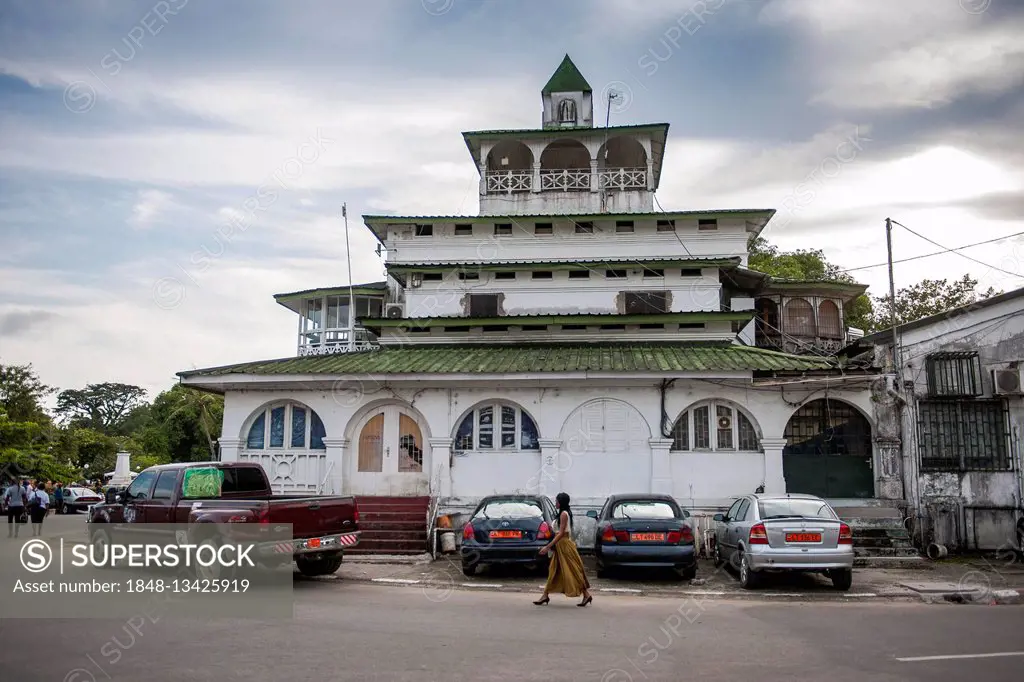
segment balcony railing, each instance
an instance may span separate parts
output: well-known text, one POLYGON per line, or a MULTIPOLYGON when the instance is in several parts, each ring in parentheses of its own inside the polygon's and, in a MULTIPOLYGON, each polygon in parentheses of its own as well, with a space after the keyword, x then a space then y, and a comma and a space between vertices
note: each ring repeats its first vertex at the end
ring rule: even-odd
POLYGON ((790 354, 805 355, 833 355, 839 351, 846 345, 842 339, 819 337, 798 337, 786 335, 769 335, 758 333, 756 337, 756 346, 762 348, 778 351, 790 354))
POLYGON ((599 180, 601 189, 617 189, 621 190, 632 189, 647 189, 647 172, 646 168, 616 168, 614 169, 604 169, 599 172, 599 180))
POLYGON ((646 168, 604 168, 597 170, 595 175, 589 169, 541 169, 539 173, 539 187, 534 186, 536 179, 532 170, 523 169, 487 171, 485 175, 485 189, 488 194, 560 191, 625 190, 648 189, 648 172, 646 168), (593 186, 596 178, 597 186, 593 186))
POLYGON ((486 174, 486 189, 488 193, 497 193, 528 192, 532 190, 533 178, 532 171, 491 171, 486 174))
MULTIPOLYGON (((349 328, 331 328, 329 329, 317 329, 301 332, 299 336, 298 355, 302 356, 325 355, 349 352, 349 328)), ((356 328, 352 352, 378 349, 380 347, 375 336, 367 330, 356 328)))
POLYGON ((542 169, 540 173, 541 191, 550 191, 554 190, 565 191, 589 191, 591 187, 591 174, 589 170, 564 169, 560 170, 550 170, 542 169))

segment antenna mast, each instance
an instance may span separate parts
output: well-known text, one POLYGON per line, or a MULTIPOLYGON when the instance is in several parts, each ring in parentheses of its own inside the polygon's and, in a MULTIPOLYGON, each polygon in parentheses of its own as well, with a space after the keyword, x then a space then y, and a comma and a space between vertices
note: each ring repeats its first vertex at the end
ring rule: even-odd
POLYGON ((347 263, 349 283, 349 292, 350 296, 348 310, 348 352, 354 351, 355 320, 354 311, 355 305, 353 281, 352 280, 352 266, 349 236, 349 230, 347 218, 347 204, 343 203, 342 214, 344 219, 347 263))

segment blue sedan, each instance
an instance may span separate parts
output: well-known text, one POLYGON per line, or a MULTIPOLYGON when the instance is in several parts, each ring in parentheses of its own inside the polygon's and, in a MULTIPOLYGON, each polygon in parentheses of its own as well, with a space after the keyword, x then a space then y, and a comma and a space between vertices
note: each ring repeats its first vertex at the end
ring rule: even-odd
POLYGON ((612 567, 661 567, 673 569, 680 579, 693 580, 697 571, 697 559, 694 530, 688 513, 681 509, 671 496, 652 494, 619 494, 608 497, 600 512, 589 511, 587 515, 597 520, 595 547, 598 577, 604 577, 612 567))

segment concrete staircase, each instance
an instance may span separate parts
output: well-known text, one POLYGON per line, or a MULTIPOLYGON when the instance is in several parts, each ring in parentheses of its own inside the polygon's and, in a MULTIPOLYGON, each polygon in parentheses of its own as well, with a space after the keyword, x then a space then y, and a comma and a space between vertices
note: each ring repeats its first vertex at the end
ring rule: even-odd
POLYGON ((841 519, 850 526, 853 534, 855 558, 855 567, 890 568, 927 568, 927 563, 912 544, 899 506, 901 502, 897 500, 859 499, 838 499, 829 501, 841 519))
POLYGON ((427 552, 427 515, 430 497, 356 497, 359 513, 359 526, 361 533, 359 544, 347 552, 353 555, 417 555, 427 552))

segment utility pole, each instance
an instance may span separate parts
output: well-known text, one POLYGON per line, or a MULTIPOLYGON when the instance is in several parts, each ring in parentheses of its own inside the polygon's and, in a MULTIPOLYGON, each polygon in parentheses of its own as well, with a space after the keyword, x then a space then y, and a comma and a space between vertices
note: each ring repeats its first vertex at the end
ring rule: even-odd
POLYGON ((342 212, 344 220, 349 286, 348 325, 348 341, 347 348, 348 352, 353 352, 354 348, 355 322, 354 310, 355 306, 354 291, 352 277, 352 266, 349 236, 349 230, 347 218, 347 204, 343 203, 342 212))
POLYGON ((892 330, 893 357, 894 369, 896 376, 896 391, 902 391, 902 362, 898 343, 895 290, 893 268, 892 233, 892 222, 890 218, 886 218, 886 235, 888 258, 888 266, 890 297, 890 319, 892 330))

